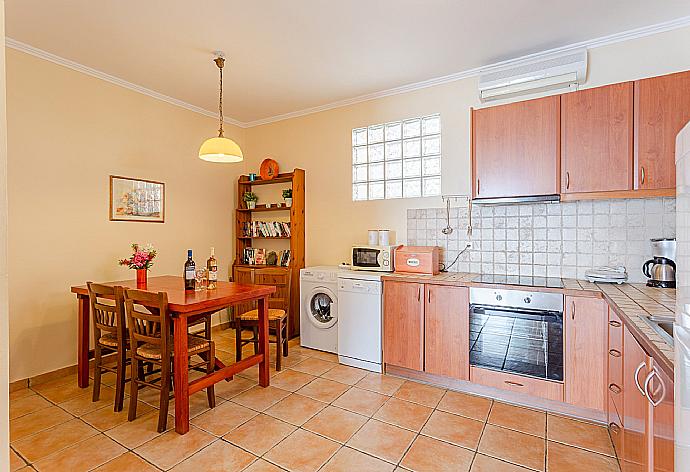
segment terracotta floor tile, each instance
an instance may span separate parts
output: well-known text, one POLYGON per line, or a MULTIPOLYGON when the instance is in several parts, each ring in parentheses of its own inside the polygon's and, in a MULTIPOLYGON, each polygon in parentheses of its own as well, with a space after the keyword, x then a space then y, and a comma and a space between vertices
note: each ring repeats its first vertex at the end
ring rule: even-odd
POLYGON ((615 458, 587 451, 577 448, 549 441, 548 443, 547 466, 547 471, 568 472, 586 471, 609 472, 619 472, 618 462, 615 458))
POLYGON ((357 387, 368 390, 387 395, 393 395, 406 380, 375 373, 368 373, 365 377, 356 384, 357 387))
POLYGON ((266 414, 295 425, 300 426, 328 405, 327 404, 299 394, 292 394, 271 407, 265 411, 266 414))
POLYGON ((322 378, 333 380, 342 383, 350 385, 354 385, 365 377, 368 371, 344 365, 337 365, 322 375, 322 378))
POLYGON ((114 408, 115 389, 102 385, 98 402, 92 402, 92 392, 88 392, 83 395, 78 396, 67 401, 60 403, 59 406, 75 416, 80 416, 103 407, 107 407, 114 408))
POLYGON ((270 379, 271 385, 288 391, 295 392, 316 378, 315 376, 301 372, 288 369, 286 369, 270 379))
POLYGON ((259 456, 262 455, 294 431, 297 427, 266 415, 262 414, 253 418, 239 427, 231 431, 222 438, 259 456))
MULTIPOLYGON (((192 395, 189 399, 189 415, 190 419, 194 418, 210 410, 206 390, 203 390, 192 395)), ((174 416, 175 406, 175 400, 174 398, 170 400, 169 407, 169 413, 174 416)), ((216 396, 216 408, 226 401, 225 400, 216 396)), ((159 407, 158 403, 152 406, 159 407)))
POLYGON ((492 425, 487 424, 481 438, 478 451, 487 455, 540 471, 544 471, 545 443, 544 439, 518 432, 492 425))
POLYGON ((10 400, 9 407, 9 419, 11 420, 48 407, 52 405, 51 403, 39 395, 31 392, 30 394, 21 398, 14 400, 10 400))
POLYGON ((331 362, 314 357, 309 357, 303 361, 296 364, 291 367, 292 369, 309 374, 316 376, 320 376, 337 365, 331 362))
MULTIPOLYGON (((158 422, 158 410, 153 410, 144 415, 140 415, 132 422, 127 421, 112 429, 105 431, 105 434, 129 449, 133 449, 161 435, 157 430, 158 422)), ((167 424, 169 429, 173 427, 174 423, 173 417, 169 415, 167 424)))
POLYGON ((71 420, 73 416, 56 406, 51 406, 34 412, 9 421, 10 423, 10 441, 14 442, 27 436, 71 420))
POLYGON ((605 427, 556 415, 548 415, 547 430, 547 439, 578 447, 615 457, 615 455, 608 431, 605 427))
POLYGON ((253 462, 257 457, 231 444, 222 440, 218 440, 202 450, 193 455, 173 468, 172 470, 176 472, 215 472, 238 471, 243 469, 253 462))
POLYGON ((376 413, 373 417, 382 421, 389 423, 418 432, 429 418, 434 410, 430 408, 416 403, 409 402, 395 398, 390 398, 376 413))
POLYGON ((193 424, 200 428, 217 436, 221 436, 225 434, 249 420, 258 414, 257 412, 233 402, 226 402, 213 409, 207 411, 191 420, 191 424, 193 424))
POLYGON ((262 459, 256 461, 242 472, 283 472, 283 469, 280 468, 262 459))
POLYGON ((390 397, 366 390, 353 387, 346 392, 333 402, 333 405, 348 410, 367 416, 372 416, 390 397))
POLYGON ((183 435, 171 430, 161 435, 137 448, 134 452, 139 455, 147 461, 160 468, 166 470, 188 458, 214 441, 215 437, 193 426, 190 426, 189 432, 183 435))
MULTIPOLYGON (((100 431, 105 431, 121 424, 127 422, 129 402, 129 398, 126 396, 124 403, 123 410, 120 412, 114 412, 112 407, 108 406, 89 413, 80 418, 100 431)), ((137 417, 142 416, 153 410, 153 407, 143 402, 138 402, 137 407, 137 417)))
POLYGON ((458 392, 448 391, 438 405, 437 409, 483 421, 487 419, 492 404, 492 400, 478 396, 470 395, 458 392))
POLYGON ((484 423, 479 421, 446 412, 435 410, 420 432, 422 434, 474 450, 476 450, 484 427, 484 423))
POLYGON ((65 382, 60 379, 36 386, 30 388, 55 403, 60 403, 82 395, 92 391, 92 382, 88 388, 81 389, 76 382, 76 375, 74 381, 65 382))
POLYGON ((344 443, 348 441, 354 434, 358 430, 368 421, 367 417, 345 410, 332 406, 328 406, 301 427, 305 429, 322 435, 339 442, 344 443))
POLYGON ((76 443, 90 438, 99 434, 99 431, 76 418, 69 421, 14 442, 13 447, 24 457, 30 462, 35 462, 76 443))
POLYGON ((101 466, 94 470, 94 472, 156 472, 160 470, 148 463, 138 456, 131 452, 127 452, 101 466))
POLYGON ((326 379, 317 378, 297 391, 296 393, 307 396, 314 399, 328 403, 333 401, 349 389, 350 387, 344 384, 326 379))
POLYGON ((26 463, 14 450, 10 449, 10 472, 14 472, 26 466, 27 464, 26 463))
MULTIPOLYGON (((242 377, 236 376, 229 382, 223 381, 215 384, 215 393, 217 397, 226 399, 228 400, 257 385, 257 382, 242 377)), ((273 384, 273 380, 271 377, 271 384, 273 384)))
POLYGON ((545 438, 546 428, 546 412, 515 406, 500 402, 494 402, 488 420, 489 423, 511 429, 545 438))
MULTIPOLYGON (((471 468, 471 472, 529 472, 529 469, 488 456, 477 454, 475 457, 471 468)), ((551 472, 561 472, 559 469, 551 472)))
POLYGON ((424 436, 418 436, 402 460, 401 465, 406 468, 414 471, 423 472, 439 472, 444 471, 465 472, 469 471, 474 454, 472 451, 424 436))
POLYGON ((290 352, 289 356, 287 358, 283 358, 282 363, 284 368, 290 368, 295 365, 303 361, 309 357, 299 354, 301 353, 296 353, 290 352))
POLYGON ((239 404, 257 411, 263 411, 267 409, 289 395, 291 395, 289 391, 283 390, 272 386, 264 387, 256 386, 232 399, 232 401, 239 404))
POLYGON ((414 439, 416 434, 411 431, 407 430, 375 420, 370 420, 348 441, 347 445, 354 448, 392 463, 397 463, 402 457, 414 439))
POLYGON ((23 387, 13 391, 10 391, 9 396, 9 401, 12 402, 28 396, 37 395, 36 392, 35 392, 27 387, 23 387))
POLYGON ((314 358, 327 361, 333 363, 338 363, 338 358, 337 354, 327 352, 323 351, 313 350, 309 350, 309 356, 314 358))
POLYGON ((351 448, 347 447, 342 447, 321 470, 321 472, 389 472, 395 469, 394 465, 373 457, 351 448))
MULTIPOLYGON (((239 373, 238 376, 257 382, 259 378, 258 367, 252 367, 239 373)), ((270 378, 274 377, 278 373, 275 369, 275 362, 271 362, 269 369, 270 378)), ((244 356, 245 358, 250 356, 244 356)))
POLYGON ((41 393, 46 390, 52 389, 55 387, 70 384, 78 385, 77 377, 77 373, 64 376, 66 375, 60 375, 50 380, 39 383, 31 382, 30 389, 36 392, 41 393))
POLYGON ((320 469, 336 452, 340 448, 340 444, 307 431, 299 429, 286 438, 280 443, 270 450, 264 457, 271 462, 291 471, 308 472, 314 472, 320 469))
POLYGON ((76 444, 53 455, 35 463, 34 466, 38 471, 45 472, 83 471, 90 470, 103 464, 126 452, 126 449, 109 438, 101 434, 82 442, 76 444))
POLYGON ((424 405, 432 408, 436 406, 444 395, 445 391, 444 389, 410 381, 407 381, 395 392, 394 397, 424 405))

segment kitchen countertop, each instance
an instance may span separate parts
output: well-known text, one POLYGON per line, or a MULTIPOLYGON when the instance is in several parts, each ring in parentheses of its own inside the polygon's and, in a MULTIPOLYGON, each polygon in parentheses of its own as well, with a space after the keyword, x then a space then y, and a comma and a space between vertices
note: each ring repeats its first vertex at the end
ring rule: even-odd
POLYGON ((635 338, 669 376, 673 378, 674 366, 674 348, 646 323, 645 318, 650 315, 665 316, 675 316, 675 308, 676 290, 648 287, 643 284, 628 283, 620 284, 593 283, 584 280, 570 279, 562 279, 564 288, 530 287, 531 286, 487 284, 473 281, 481 274, 460 272, 430 275, 392 273, 383 276, 382 280, 432 284, 503 289, 534 290, 544 292, 559 292, 566 295, 599 297, 604 299, 620 318, 635 338))

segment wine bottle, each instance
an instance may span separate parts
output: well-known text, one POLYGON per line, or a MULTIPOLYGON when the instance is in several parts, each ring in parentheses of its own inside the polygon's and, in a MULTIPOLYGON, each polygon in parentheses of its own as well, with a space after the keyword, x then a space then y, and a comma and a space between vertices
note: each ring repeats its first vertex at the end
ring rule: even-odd
POLYGON ((188 256, 187 260, 184 265, 184 283, 186 291, 195 291, 195 264, 192 258, 192 251, 190 248, 188 251, 188 256))
POLYGON ((207 261, 208 279, 208 288, 209 290, 217 288, 217 279, 218 281, 217 272, 218 270, 214 247, 211 247, 211 252, 210 256, 207 261))

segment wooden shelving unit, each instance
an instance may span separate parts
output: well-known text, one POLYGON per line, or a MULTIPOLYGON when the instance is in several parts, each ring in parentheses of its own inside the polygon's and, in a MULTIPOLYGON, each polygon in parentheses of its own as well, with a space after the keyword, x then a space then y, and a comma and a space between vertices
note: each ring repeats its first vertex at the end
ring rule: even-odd
MULTIPOLYGON (((290 250, 290 265, 283 269, 292 271, 291 278, 290 309, 288 324, 288 334, 291 338, 299 335, 300 311, 300 270, 305 264, 305 170, 295 168, 293 172, 282 173, 270 180, 258 180, 250 181, 248 176, 244 175, 238 179, 238 207, 236 211, 236 224, 235 228, 236 242, 236 255, 233 267, 233 280, 250 284, 253 280, 253 270, 268 267, 280 268, 280 266, 256 265, 242 264, 242 258, 244 249, 253 247, 253 240, 282 240, 289 241, 289 246, 284 247, 290 250), (249 237, 243 236, 242 224, 252 221, 254 213, 276 212, 289 213, 291 237, 249 237), (259 205, 254 209, 248 209, 242 198, 245 192, 251 191, 253 186, 279 184, 291 184, 292 190, 292 207, 267 207, 259 205)), ((238 310, 243 310, 241 305, 238 310)))

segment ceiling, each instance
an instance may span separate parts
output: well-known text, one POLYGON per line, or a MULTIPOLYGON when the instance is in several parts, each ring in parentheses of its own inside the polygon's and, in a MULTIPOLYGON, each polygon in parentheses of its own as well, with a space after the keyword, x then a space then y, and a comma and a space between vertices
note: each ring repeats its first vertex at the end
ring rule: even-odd
POLYGON ((223 50, 228 58, 225 71, 225 114, 241 122, 252 122, 406 85, 561 46, 663 22, 690 15, 690 3, 686 0, 580 0, 576 2, 532 0, 291 0, 206 0, 198 2, 179 0, 5 0, 7 37, 207 110, 217 109, 217 70, 212 61, 212 50, 223 50))

